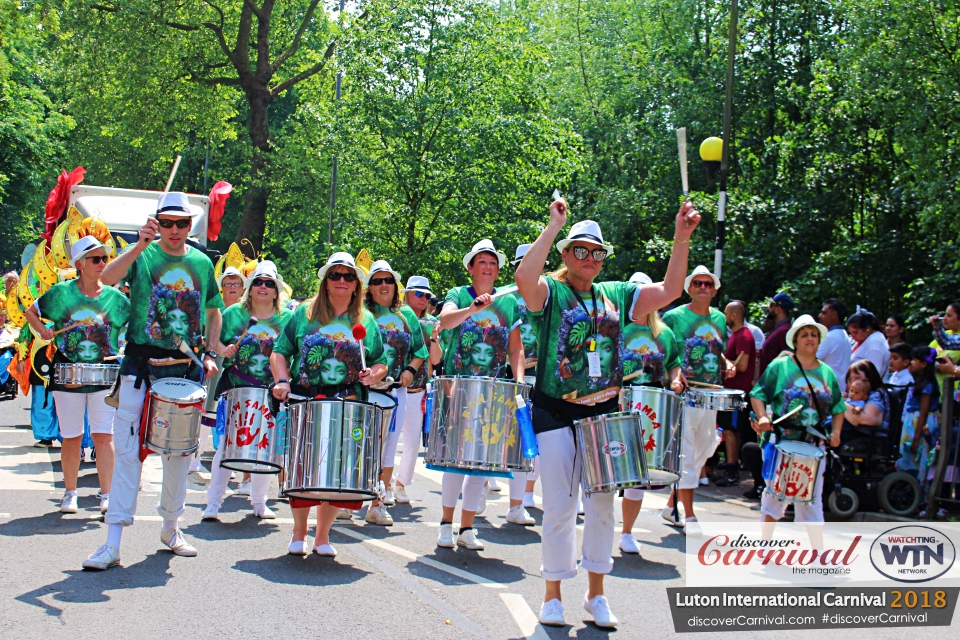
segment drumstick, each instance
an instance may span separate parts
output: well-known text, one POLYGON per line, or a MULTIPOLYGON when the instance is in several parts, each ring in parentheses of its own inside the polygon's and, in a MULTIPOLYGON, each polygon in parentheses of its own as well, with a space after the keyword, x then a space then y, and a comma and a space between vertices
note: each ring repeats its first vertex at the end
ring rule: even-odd
POLYGON ((203 370, 203 364, 193 351, 191 347, 187 343, 180 339, 177 345, 178 350, 186 355, 195 363, 203 370))
MULTIPOLYGON (((497 292, 491 296, 491 300, 495 300, 501 297, 515 293, 518 291, 518 287, 516 285, 512 285, 502 290, 497 292)), ((474 302, 474 306, 480 306, 481 302, 478 300, 474 302)))
POLYGON ((643 374, 644 372, 642 369, 641 370, 634 372, 623 377, 622 380, 625 382, 633 379, 643 374))
POLYGON ((697 386, 705 388, 720 389, 724 389, 723 386, 706 383, 695 381, 688 381, 689 385, 697 386))
POLYGON ((167 358, 161 359, 151 358, 149 360, 150 364, 158 366, 168 366, 184 364, 189 364, 192 360, 188 358, 181 359, 177 359, 167 358))
POLYGON ((367 333, 365 328, 362 324, 358 323, 353 326, 352 331, 353 337, 358 341, 360 349, 361 366, 361 370, 366 370, 365 355, 365 346, 363 341, 366 337, 367 333))
POLYGON ((173 167, 167 182, 164 191, 164 196, 169 192, 178 169, 181 160, 181 156, 177 155, 173 167))
POLYGON ((72 329, 82 325, 83 323, 77 321, 76 323, 66 326, 54 332, 52 336, 55 336, 72 329))
POLYGON ((248 332, 250 328, 258 322, 258 318, 254 316, 251 316, 248 322, 247 326, 241 334, 235 339, 234 344, 239 344, 248 332))
POLYGON ((803 408, 803 405, 799 405, 786 414, 778 418, 770 424, 774 425, 778 424, 783 421, 792 416, 798 412, 803 408))
POLYGON ((104 357, 103 359, 104 361, 121 359, 123 356, 119 354, 115 355, 113 355, 104 357))
POLYGON ((686 127, 676 129, 677 137, 681 177, 683 197, 686 201, 689 191, 687 161, 686 134, 686 127))

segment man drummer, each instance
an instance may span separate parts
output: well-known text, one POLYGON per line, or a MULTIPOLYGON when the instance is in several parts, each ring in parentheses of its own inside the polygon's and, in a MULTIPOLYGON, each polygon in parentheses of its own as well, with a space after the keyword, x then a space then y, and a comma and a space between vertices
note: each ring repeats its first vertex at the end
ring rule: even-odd
MULTIPOLYGON (((682 361, 682 372, 687 382, 702 388, 721 388, 727 370, 733 368, 723 357, 727 332, 725 315, 718 309, 711 307, 711 302, 720 287, 720 279, 700 264, 685 280, 684 286, 691 299, 688 304, 674 308, 664 314, 663 321, 674 333, 682 361)), ((693 506, 694 491, 700 482, 700 474, 706 460, 714 453, 720 441, 717 431, 717 410, 693 407, 685 402, 682 415, 683 429, 681 478, 662 512, 662 517, 675 527, 696 522, 693 506), (685 520, 681 519, 675 501, 678 494, 684 508, 685 520)))
MULTIPOLYGON (((197 368, 177 347, 181 341, 193 348, 201 348, 205 334, 207 349, 203 361, 203 374, 209 376, 215 374, 223 305, 214 276, 214 265, 204 253, 185 244, 195 215, 185 193, 171 192, 160 197, 155 217, 149 217, 139 232, 138 241, 110 263, 102 272, 101 279, 105 285, 114 285, 127 275, 131 289, 131 306, 125 353, 120 372, 119 406, 114 419, 116 458, 110 503, 105 518, 108 528, 107 540, 82 564, 85 569, 105 570, 120 563, 119 547, 123 528, 134 523, 142 468, 141 437, 141 418, 150 378, 181 377, 199 377, 197 368), (153 242, 159 232, 159 242, 153 242)), ((163 477, 158 512, 162 518, 161 541, 178 556, 197 556, 197 550, 186 540, 178 525, 186 497, 189 457, 163 456, 163 477)))
MULTIPOLYGON (((589 220, 574 224, 566 238, 556 243, 564 264, 557 272, 540 276, 552 244, 567 222, 567 203, 560 198, 550 205, 550 221, 524 257, 516 273, 517 286, 537 324, 539 358, 533 418, 541 462, 541 478, 543 492, 542 575, 547 583, 539 619, 544 625, 565 625, 560 585, 562 580, 577 576, 577 486, 571 487, 571 478, 581 478, 582 457, 575 446, 574 421, 619 411, 618 398, 623 379, 622 336, 624 324, 642 319, 679 296, 686 267, 690 236, 701 218, 688 201, 676 215, 674 245, 664 282, 640 287, 633 283, 615 282, 594 283, 607 256, 614 248, 604 242, 598 223, 589 220)), ((585 514, 581 564, 588 572, 589 587, 583 605, 599 627, 615 627, 618 623, 603 593, 603 576, 613 568, 614 493, 596 493, 583 498, 585 514)))
MULTIPOLYGON (((520 334, 519 309, 515 298, 509 294, 493 299, 497 277, 505 262, 505 256, 496 250, 491 240, 485 239, 476 243, 462 260, 464 266, 471 276, 471 285, 452 288, 447 294, 440 315, 440 326, 445 332, 444 376, 475 376, 506 379, 508 359, 516 381, 523 382, 523 346, 520 334)), ((478 509, 484 485, 484 476, 467 475, 451 470, 444 472, 442 483, 442 516, 438 541, 440 547, 453 548, 455 544, 473 550, 482 550, 484 546, 473 527, 473 521, 478 509), (452 525, 457 500, 462 490, 463 502, 459 535, 453 536, 452 525)), ((525 475, 518 474, 510 480, 510 508, 506 521, 527 526, 536 524, 521 506, 525 475)))

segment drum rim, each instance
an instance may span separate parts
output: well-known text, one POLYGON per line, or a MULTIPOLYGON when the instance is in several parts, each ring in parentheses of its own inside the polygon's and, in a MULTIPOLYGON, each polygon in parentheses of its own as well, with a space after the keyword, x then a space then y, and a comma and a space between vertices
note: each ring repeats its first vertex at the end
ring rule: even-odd
POLYGON ((396 408, 398 405, 398 401, 387 393, 382 390, 376 389, 372 389, 368 391, 368 395, 374 393, 375 393, 391 400, 394 404, 387 406, 371 402, 366 402, 366 404, 372 404, 384 410, 396 408))
POLYGON ((775 444, 778 451, 783 451, 788 454, 793 455, 804 455, 808 457, 814 457, 819 458, 825 455, 825 453, 821 448, 814 444, 800 440, 784 440, 775 444), (810 447, 816 451, 817 455, 810 454, 806 454, 801 451, 791 451, 783 446, 788 444, 793 445, 803 445, 806 447, 810 447))
POLYGON ((381 410, 386 410, 387 408, 373 403, 357 400, 341 398, 315 398, 300 402, 292 403, 287 406, 287 410, 289 411, 299 407, 316 403, 350 403, 370 407, 381 410))
MULTIPOLYGON (((292 495, 296 492, 305 492, 310 491, 320 493, 335 493, 346 494, 350 496, 370 496, 366 499, 376 499, 378 493, 374 490, 348 489, 335 489, 327 487, 296 487, 298 488, 283 489, 281 492, 284 497, 290 497, 309 500, 316 500, 311 496, 304 496, 292 495)), ((323 499, 322 502, 348 501, 350 500, 323 499)))
POLYGON ((746 396, 746 394, 743 390, 726 388, 720 389, 709 389, 688 387, 685 393, 693 395, 700 395, 717 397, 734 396, 746 396))
MULTIPOLYGON (((247 459, 237 458, 221 459, 221 467, 235 471, 239 471, 247 473, 270 475, 274 475, 280 473, 283 469, 283 463, 279 464, 260 460, 254 461, 247 459), (264 471, 256 471, 248 469, 241 469, 228 466, 227 463, 238 463, 257 464, 270 467, 270 470, 264 471)), ((278 455, 283 458, 282 454, 275 454, 278 455)))
MULTIPOLYGON (((439 467, 454 469, 479 471, 502 472, 529 472, 533 470, 533 466, 532 461, 529 466, 505 464, 501 465, 481 464, 466 465, 447 462, 435 459, 428 459, 424 457, 424 464, 428 464, 439 467)), ((524 460, 532 460, 527 458, 521 458, 524 460)))
POLYGON ((501 383, 521 387, 530 387, 534 386, 524 382, 519 382, 505 378, 496 378, 484 376, 464 376, 456 375, 454 376, 434 376, 431 378, 431 382, 438 380, 474 380, 495 383, 501 383))
POLYGON ((188 405, 192 405, 198 403, 202 406, 206 398, 206 391, 202 385, 192 380, 185 378, 168 377, 155 380, 150 385, 149 393, 153 397, 173 403, 188 405), (178 397, 170 397, 155 388, 160 384, 171 384, 173 380, 179 383, 188 383, 195 386, 195 390, 203 391, 203 396, 195 401, 188 398, 178 397))
MULTIPOLYGON (((619 411, 605 414, 601 414, 597 416, 591 416, 574 421, 574 428, 582 428, 588 424, 584 422, 586 421, 593 421, 603 418, 605 420, 608 418, 631 418, 635 420, 638 419, 638 413, 635 411, 619 411)), ((592 422, 590 424, 596 424, 592 422)))
POLYGON ((665 395, 669 397, 674 397, 682 401, 683 396, 669 389, 654 387, 649 387, 641 385, 629 385, 621 388, 621 393, 628 392, 635 390, 641 390, 645 393, 650 392, 665 395))

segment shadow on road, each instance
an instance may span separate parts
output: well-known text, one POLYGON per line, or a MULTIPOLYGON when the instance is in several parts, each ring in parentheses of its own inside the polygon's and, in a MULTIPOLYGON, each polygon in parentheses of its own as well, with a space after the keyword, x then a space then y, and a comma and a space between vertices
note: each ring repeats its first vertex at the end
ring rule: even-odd
POLYGON ((240 560, 233 565, 233 569, 258 576, 272 583, 297 585, 324 586, 332 586, 349 584, 364 579, 370 572, 355 567, 332 558, 321 557, 315 554, 311 554, 305 557, 288 555, 258 560, 240 560))
MULTIPOLYGON (((53 511, 41 515, 15 519, 5 522, 0 528, 0 535, 11 537, 28 537, 36 535, 68 535, 101 527, 101 518, 98 511, 91 512, 91 518, 66 518, 58 511, 53 511)), ((85 503, 90 501, 90 497, 79 499, 85 503)), ((99 502, 94 496, 94 500, 98 506, 99 502)), ((51 501, 58 505, 60 501, 51 501)))

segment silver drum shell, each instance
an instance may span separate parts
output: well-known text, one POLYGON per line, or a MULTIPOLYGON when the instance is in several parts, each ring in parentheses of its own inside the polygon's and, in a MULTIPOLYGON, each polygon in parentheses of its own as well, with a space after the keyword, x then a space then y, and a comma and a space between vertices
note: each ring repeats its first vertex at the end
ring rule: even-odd
POLYGON ((147 431, 144 441, 145 446, 156 453, 169 456, 190 456, 197 450, 199 445, 200 418, 205 397, 201 385, 190 380, 178 378, 164 378, 154 382, 149 392, 149 406, 145 409, 148 413, 145 427, 147 431))
POLYGON ((270 408, 270 399, 269 392, 266 388, 245 387, 231 389, 223 394, 222 398, 227 407, 223 450, 220 467, 243 472, 269 474, 279 473, 283 467, 283 454, 286 441, 286 431, 282 426, 278 426, 270 408))
POLYGON ((738 411, 746 408, 745 395, 743 391, 732 389, 701 389, 689 387, 685 393, 684 400, 687 405, 694 408, 721 411, 738 411))
POLYGON ((376 487, 380 468, 380 429, 382 409, 375 405, 358 401, 338 399, 322 399, 289 405, 288 410, 287 442, 284 461, 286 477, 281 487, 283 494, 288 497, 328 501, 361 501, 374 499, 377 495, 376 487))
POLYGON ((111 386, 116 382, 119 370, 119 364, 67 363, 59 362, 54 364, 54 380, 60 385, 75 385, 84 386, 88 385, 103 386, 111 386))
POLYGON ((798 504, 810 504, 816 496, 820 465, 823 463, 824 451, 810 443, 795 441, 784 441, 775 445, 776 454, 774 466, 774 477, 765 490, 781 501, 798 504))
POLYGON ((588 494, 610 492, 620 489, 645 487, 650 485, 645 454, 641 444, 639 418, 633 412, 618 412, 574 421, 576 442, 583 460, 582 469, 584 492, 588 494))
POLYGON ((650 486, 668 485, 679 481, 681 474, 680 450, 682 443, 682 398, 671 390, 639 386, 631 386, 622 388, 620 395, 621 410, 631 412, 638 416, 640 431, 640 438, 644 446, 648 478, 650 486))
POLYGON ((523 458, 518 424, 516 418, 516 396, 520 395, 528 402, 531 387, 526 384, 486 377, 441 376, 432 379, 432 415, 427 417, 430 421, 430 431, 425 462, 435 466, 454 469, 496 472, 529 472, 533 470, 533 460, 523 458))

